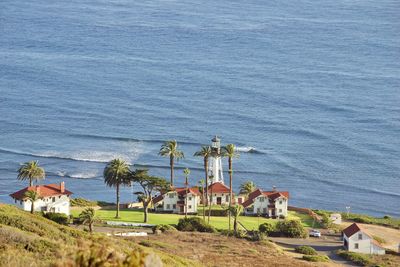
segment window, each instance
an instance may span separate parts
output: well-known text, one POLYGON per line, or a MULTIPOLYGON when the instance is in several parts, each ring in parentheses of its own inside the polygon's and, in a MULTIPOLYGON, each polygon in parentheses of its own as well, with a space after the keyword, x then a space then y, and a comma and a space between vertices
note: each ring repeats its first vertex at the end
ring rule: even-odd
POLYGON ((226 195, 226 202, 229 202, 229 195, 226 195))
POLYGON ((282 213, 282 209, 279 209, 279 213, 282 213))
POLYGON ((173 209, 176 209, 176 204, 173 204, 173 209))
POLYGON ((170 193, 169 196, 169 198, 174 198, 174 193, 170 193))
POLYGON ((264 197, 260 197, 259 200, 260 202, 264 202, 264 197))
POLYGON ((190 205, 188 205, 188 209, 191 209, 193 207, 190 205))
POLYGON ((260 213, 260 208, 257 208, 257 213, 260 213))
POLYGON ((359 249, 359 244, 357 243, 354 244, 354 249, 359 249))
POLYGON ((263 213, 266 214, 267 213, 267 209, 265 208, 263 208, 263 213))
POLYGON ((192 199, 192 197, 188 197, 188 200, 191 201, 192 199))
POLYGON ((362 234, 360 234, 362 233, 358 234, 358 240, 362 240, 362 234))
POLYGON ((166 207, 166 209, 170 209, 170 204, 167 204, 166 207))
POLYGON ((279 202, 279 203, 281 206, 283 202, 282 201, 281 199, 279 202))
POLYGON ((52 202, 55 202, 56 200, 56 198, 54 197, 52 197, 52 202))

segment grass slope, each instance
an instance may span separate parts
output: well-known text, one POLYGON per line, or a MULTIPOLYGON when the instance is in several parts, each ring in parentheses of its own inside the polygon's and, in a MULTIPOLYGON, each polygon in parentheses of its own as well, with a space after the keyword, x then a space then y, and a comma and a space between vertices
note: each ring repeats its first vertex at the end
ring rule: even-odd
MULTIPOLYGON (((87 233, 67 226, 63 226, 46 219, 39 215, 28 213, 10 205, 0 204, 0 266, 72 266, 78 266, 75 260, 79 257, 86 259, 93 257, 97 260, 103 258, 107 260, 111 259, 115 263, 118 259, 122 259, 128 255, 133 255, 133 252, 148 253, 156 253, 161 259, 165 266, 201 266, 197 262, 189 260, 151 248, 144 247, 124 239, 110 238, 100 234, 91 235, 87 233)), ((106 266, 119 266, 110 264, 106 266)))

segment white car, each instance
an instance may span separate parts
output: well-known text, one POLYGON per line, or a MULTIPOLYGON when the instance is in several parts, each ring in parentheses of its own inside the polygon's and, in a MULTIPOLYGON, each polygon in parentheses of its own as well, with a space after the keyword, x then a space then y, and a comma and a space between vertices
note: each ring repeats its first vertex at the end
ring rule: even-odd
POLYGON ((321 232, 317 230, 313 229, 312 228, 309 232, 309 236, 314 237, 319 237, 317 238, 321 237, 321 232))

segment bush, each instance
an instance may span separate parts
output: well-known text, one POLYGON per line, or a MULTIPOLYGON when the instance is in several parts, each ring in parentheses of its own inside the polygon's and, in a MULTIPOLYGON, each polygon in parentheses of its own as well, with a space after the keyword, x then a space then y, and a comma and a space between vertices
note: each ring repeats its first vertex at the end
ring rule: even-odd
POLYGON ((353 262, 360 265, 364 266, 371 265, 372 263, 371 257, 368 255, 361 254, 359 253, 351 252, 343 250, 338 250, 337 252, 337 256, 338 255, 345 259, 353 262))
POLYGON ((48 219, 53 221, 62 225, 68 225, 69 221, 69 217, 66 215, 62 213, 53 213, 49 212, 47 213, 43 213, 43 217, 47 218, 48 219))
POLYGON ((178 226, 177 224, 177 229, 181 231, 189 231, 208 232, 212 233, 216 232, 215 228, 207 223, 202 219, 198 217, 188 217, 190 218, 185 218, 179 219, 178 226))
POLYGON ((173 226, 164 224, 160 224, 158 225, 154 225, 152 229, 153 233, 156 233, 157 230, 159 230, 164 233, 165 232, 173 231, 177 231, 177 229, 173 226))
POLYGON ((279 219, 285 219, 286 218, 285 215, 279 215, 279 219))
POLYGON ((332 227, 333 223, 333 222, 327 214, 323 214, 322 217, 321 224, 323 228, 327 229, 332 227))
POLYGON ((300 220, 284 220, 286 221, 282 221, 278 222, 276 227, 279 232, 283 235, 288 237, 297 238, 306 238, 307 236, 307 232, 303 226, 300 220))
POLYGON ((259 231, 249 231, 248 234, 247 239, 251 241, 259 241, 266 240, 266 234, 259 231))
POLYGON ((386 215, 382 218, 385 219, 392 219, 392 217, 388 215, 386 215))
POLYGON ((267 235, 268 235, 276 230, 276 228, 274 224, 267 222, 265 223, 264 223, 260 225, 259 226, 259 231, 267 235))
POLYGON ((315 249, 309 246, 299 246, 295 248, 295 250, 298 254, 299 253, 307 255, 316 255, 318 254, 315 249))
POLYGON ((302 258, 307 261, 316 262, 329 262, 330 260, 331 259, 327 256, 325 255, 304 255, 302 258))

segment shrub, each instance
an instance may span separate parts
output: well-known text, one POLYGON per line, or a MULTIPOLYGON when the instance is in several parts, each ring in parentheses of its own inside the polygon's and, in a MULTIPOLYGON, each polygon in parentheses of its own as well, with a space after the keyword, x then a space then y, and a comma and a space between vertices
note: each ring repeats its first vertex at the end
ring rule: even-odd
POLYGON ((160 224, 158 225, 154 225, 152 229, 153 233, 156 233, 157 230, 159 230, 164 233, 165 232, 174 231, 178 230, 173 226, 164 224, 160 224))
POLYGON ((307 233, 300 220, 286 220, 284 221, 279 221, 276 227, 279 232, 283 235, 288 237, 297 238, 305 238, 307 237, 307 233))
POLYGON ((388 215, 386 215, 382 218, 387 219, 392 219, 392 217, 388 215))
POLYGON ((307 255, 316 255, 318 254, 315 249, 309 246, 299 246, 295 248, 295 250, 298 254, 299 253, 307 255))
POLYGON ((260 225, 259 226, 259 231, 267 235, 268 235, 276 230, 276 229, 275 225, 269 222, 265 222, 267 223, 264 223, 260 225))
POLYGON ((368 255, 361 254, 359 253, 351 252, 343 250, 338 250, 337 253, 337 255, 341 256, 343 258, 353 262, 360 265, 364 266, 371 265, 372 263, 371 257, 368 255))
POLYGON ((179 219, 178 226, 177 224, 177 229, 181 231, 189 231, 208 232, 212 233, 216 232, 215 228, 207 223, 202 219, 198 217, 188 217, 190 218, 185 218, 179 219))
POLYGON ((279 219, 285 219, 286 218, 285 215, 279 215, 279 219))
POLYGON ((248 234, 247 239, 251 241, 259 241, 266 240, 266 234, 263 233, 259 231, 249 231, 248 234))
POLYGON ((333 223, 333 222, 327 214, 323 214, 322 217, 321 224, 323 228, 327 229, 332 227, 333 223))
POLYGON ((69 217, 66 215, 62 213, 53 213, 49 212, 47 213, 43 213, 43 217, 47 218, 48 219, 58 223, 62 225, 68 225, 69 221, 69 217))
POLYGON ((303 257, 302 258, 307 261, 316 262, 329 262, 330 260, 330 258, 328 256, 324 255, 303 255, 303 257))

